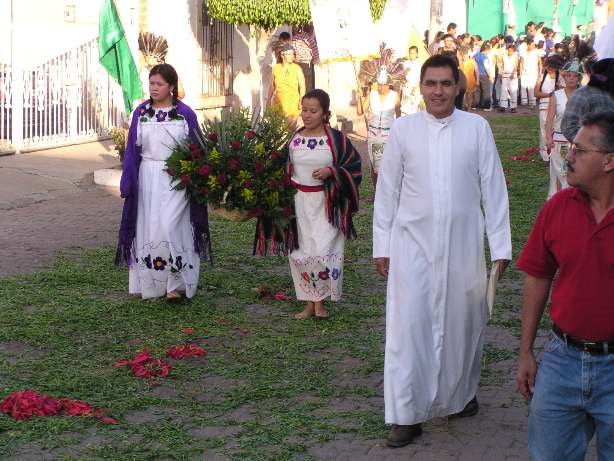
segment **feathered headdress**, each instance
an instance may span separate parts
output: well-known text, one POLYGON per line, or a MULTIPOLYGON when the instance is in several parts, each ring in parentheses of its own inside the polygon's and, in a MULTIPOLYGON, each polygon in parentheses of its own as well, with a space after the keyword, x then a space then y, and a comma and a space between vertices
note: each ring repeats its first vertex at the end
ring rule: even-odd
POLYGON ((158 36, 150 32, 140 32, 138 39, 139 50, 143 53, 144 56, 151 56, 160 62, 164 62, 168 49, 168 44, 166 39, 160 36, 158 36))
POLYGON ((360 66, 359 77, 365 85, 377 81, 384 81, 386 75, 386 80, 397 81, 405 80, 405 71, 403 65, 403 59, 399 58, 393 61, 393 50, 385 47, 385 43, 381 43, 379 51, 380 56, 369 61, 363 61, 360 66))

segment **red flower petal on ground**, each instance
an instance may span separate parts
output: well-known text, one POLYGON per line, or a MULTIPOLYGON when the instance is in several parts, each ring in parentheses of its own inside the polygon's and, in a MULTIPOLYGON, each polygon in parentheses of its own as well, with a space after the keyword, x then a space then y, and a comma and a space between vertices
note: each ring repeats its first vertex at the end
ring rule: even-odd
POLYGON ((187 327, 182 329, 182 332, 186 334, 194 334, 195 331, 194 328, 190 327, 187 327))
POLYGON ((218 134, 215 132, 210 132, 207 136, 208 139, 212 142, 216 143, 218 140, 218 134))
POLYGON ((240 150, 242 145, 240 141, 232 141, 230 144, 231 149, 236 150, 240 150))
POLYGON ((105 416, 97 416, 95 419, 98 421, 102 422, 102 423, 115 425, 119 424, 119 421, 111 417, 105 416))
POLYGON ((245 137, 249 140, 255 139, 256 135, 255 131, 251 130, 249 130, 245 133, 245 137))
POLYGON ((205 356, 206 353, 204 349, 194 344, 187 344, 185 345, 177 345, 173 346, 167 350, 166 355, 171 358, 180 359, 186 357, 194 357, 205 356))
POLYGON ((168 363, 153 357, 147 349, 145 349, 138 353, 132 361, 120 361, 115 364, 120 363, 129 366, 135 376, 145 378, 162 378, 168 375, 172 367, 168 363))
POLYGON ((527 151, 525 151, 529 154, 535 154, 539 152, 538 148, 534 146, 527 148, 527 151))
POLYGON ((286 301, 290 299, 285 290, 276 290, 278 291, 274 294, 273 299, 281 301, 286 301))
POLYGON ((66 399, 62 399, 60 402, 65 413, 69 416, 79 416, 93 414, 95 410, 86 402, 76 400, 66 399))

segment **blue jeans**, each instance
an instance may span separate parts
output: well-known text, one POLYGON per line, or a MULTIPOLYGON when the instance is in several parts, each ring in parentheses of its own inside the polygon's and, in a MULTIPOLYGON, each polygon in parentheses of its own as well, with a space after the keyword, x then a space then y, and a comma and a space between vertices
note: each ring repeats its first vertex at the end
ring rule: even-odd
POLYGON ((534 461, 583 461, 588 444, 595 433, 597 438, 597 449, 600 461, 614 461, 614 354, 592 355, 567 345, 552 332, 550 339, 546 345, 538 370, 534 392, 530 407, 529 424, 529 450, 534 461))

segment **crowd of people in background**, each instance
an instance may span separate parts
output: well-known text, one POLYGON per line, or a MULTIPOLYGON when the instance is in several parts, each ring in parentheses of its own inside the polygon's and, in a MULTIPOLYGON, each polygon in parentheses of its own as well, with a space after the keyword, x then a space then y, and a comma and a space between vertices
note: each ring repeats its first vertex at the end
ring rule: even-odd
MULTIPOLYGON (((577 59, 586 73, 596 58, 591 49, 596 37, 592 21, 586 29, 583 25, 578 26, 576 35, 561 37, 552 29, 545 27, 543 22, 537 24, 531 21, 526 26, 526 34, 516 35, 515 26, 508 26, 505 34, 498 34, 488 39, 467 33, 456 35, 457 25, 451 22, 445 32, 439 31, 432 42, 424 41, 430 54, 447 54, 456 60, 462 73, 461 78, 461 92, 464 96, 457 98, 457 108, 465 110, 480 109, 487 111, 497 109, 502 112, 516 113, 518 105, 547 112, 549 95, 563 86, 562 78, 555 82, 555 87, 546 92, 543 86, 549 88, 553 82, 553 74, 560 70, 565 62, 577 59)), ((545 114, 540 119, 545 119, 545 114)))

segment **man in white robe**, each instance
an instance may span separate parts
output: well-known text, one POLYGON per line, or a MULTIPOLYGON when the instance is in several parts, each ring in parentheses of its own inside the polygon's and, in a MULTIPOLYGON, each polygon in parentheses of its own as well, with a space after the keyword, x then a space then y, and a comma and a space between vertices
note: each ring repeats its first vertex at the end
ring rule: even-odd
POLYGON ((502 273, 511 258, 511 237, 507 191, 503 172, 491 130, 486 120, 476 114, 455 110, 453 101, 458 93, 458 68, 450 58, 440 55, 429 58, 423 65, 420 80, 426 111, 398 118, 393 125, 383 156, 375 200, 373 256, 379 273, 388 277, 386 312, 386 339, 384 377, 386 423, 393 425, 387 443, 394 447, 406 445, 422 432, 421 423, 433 418, 452 415, 469 416, 477 413, 476 393, 480 377, 481 357, 487 314, 485 298, 487 278, 484 250, 484 232, 488 236, 491 258, 502 273))

